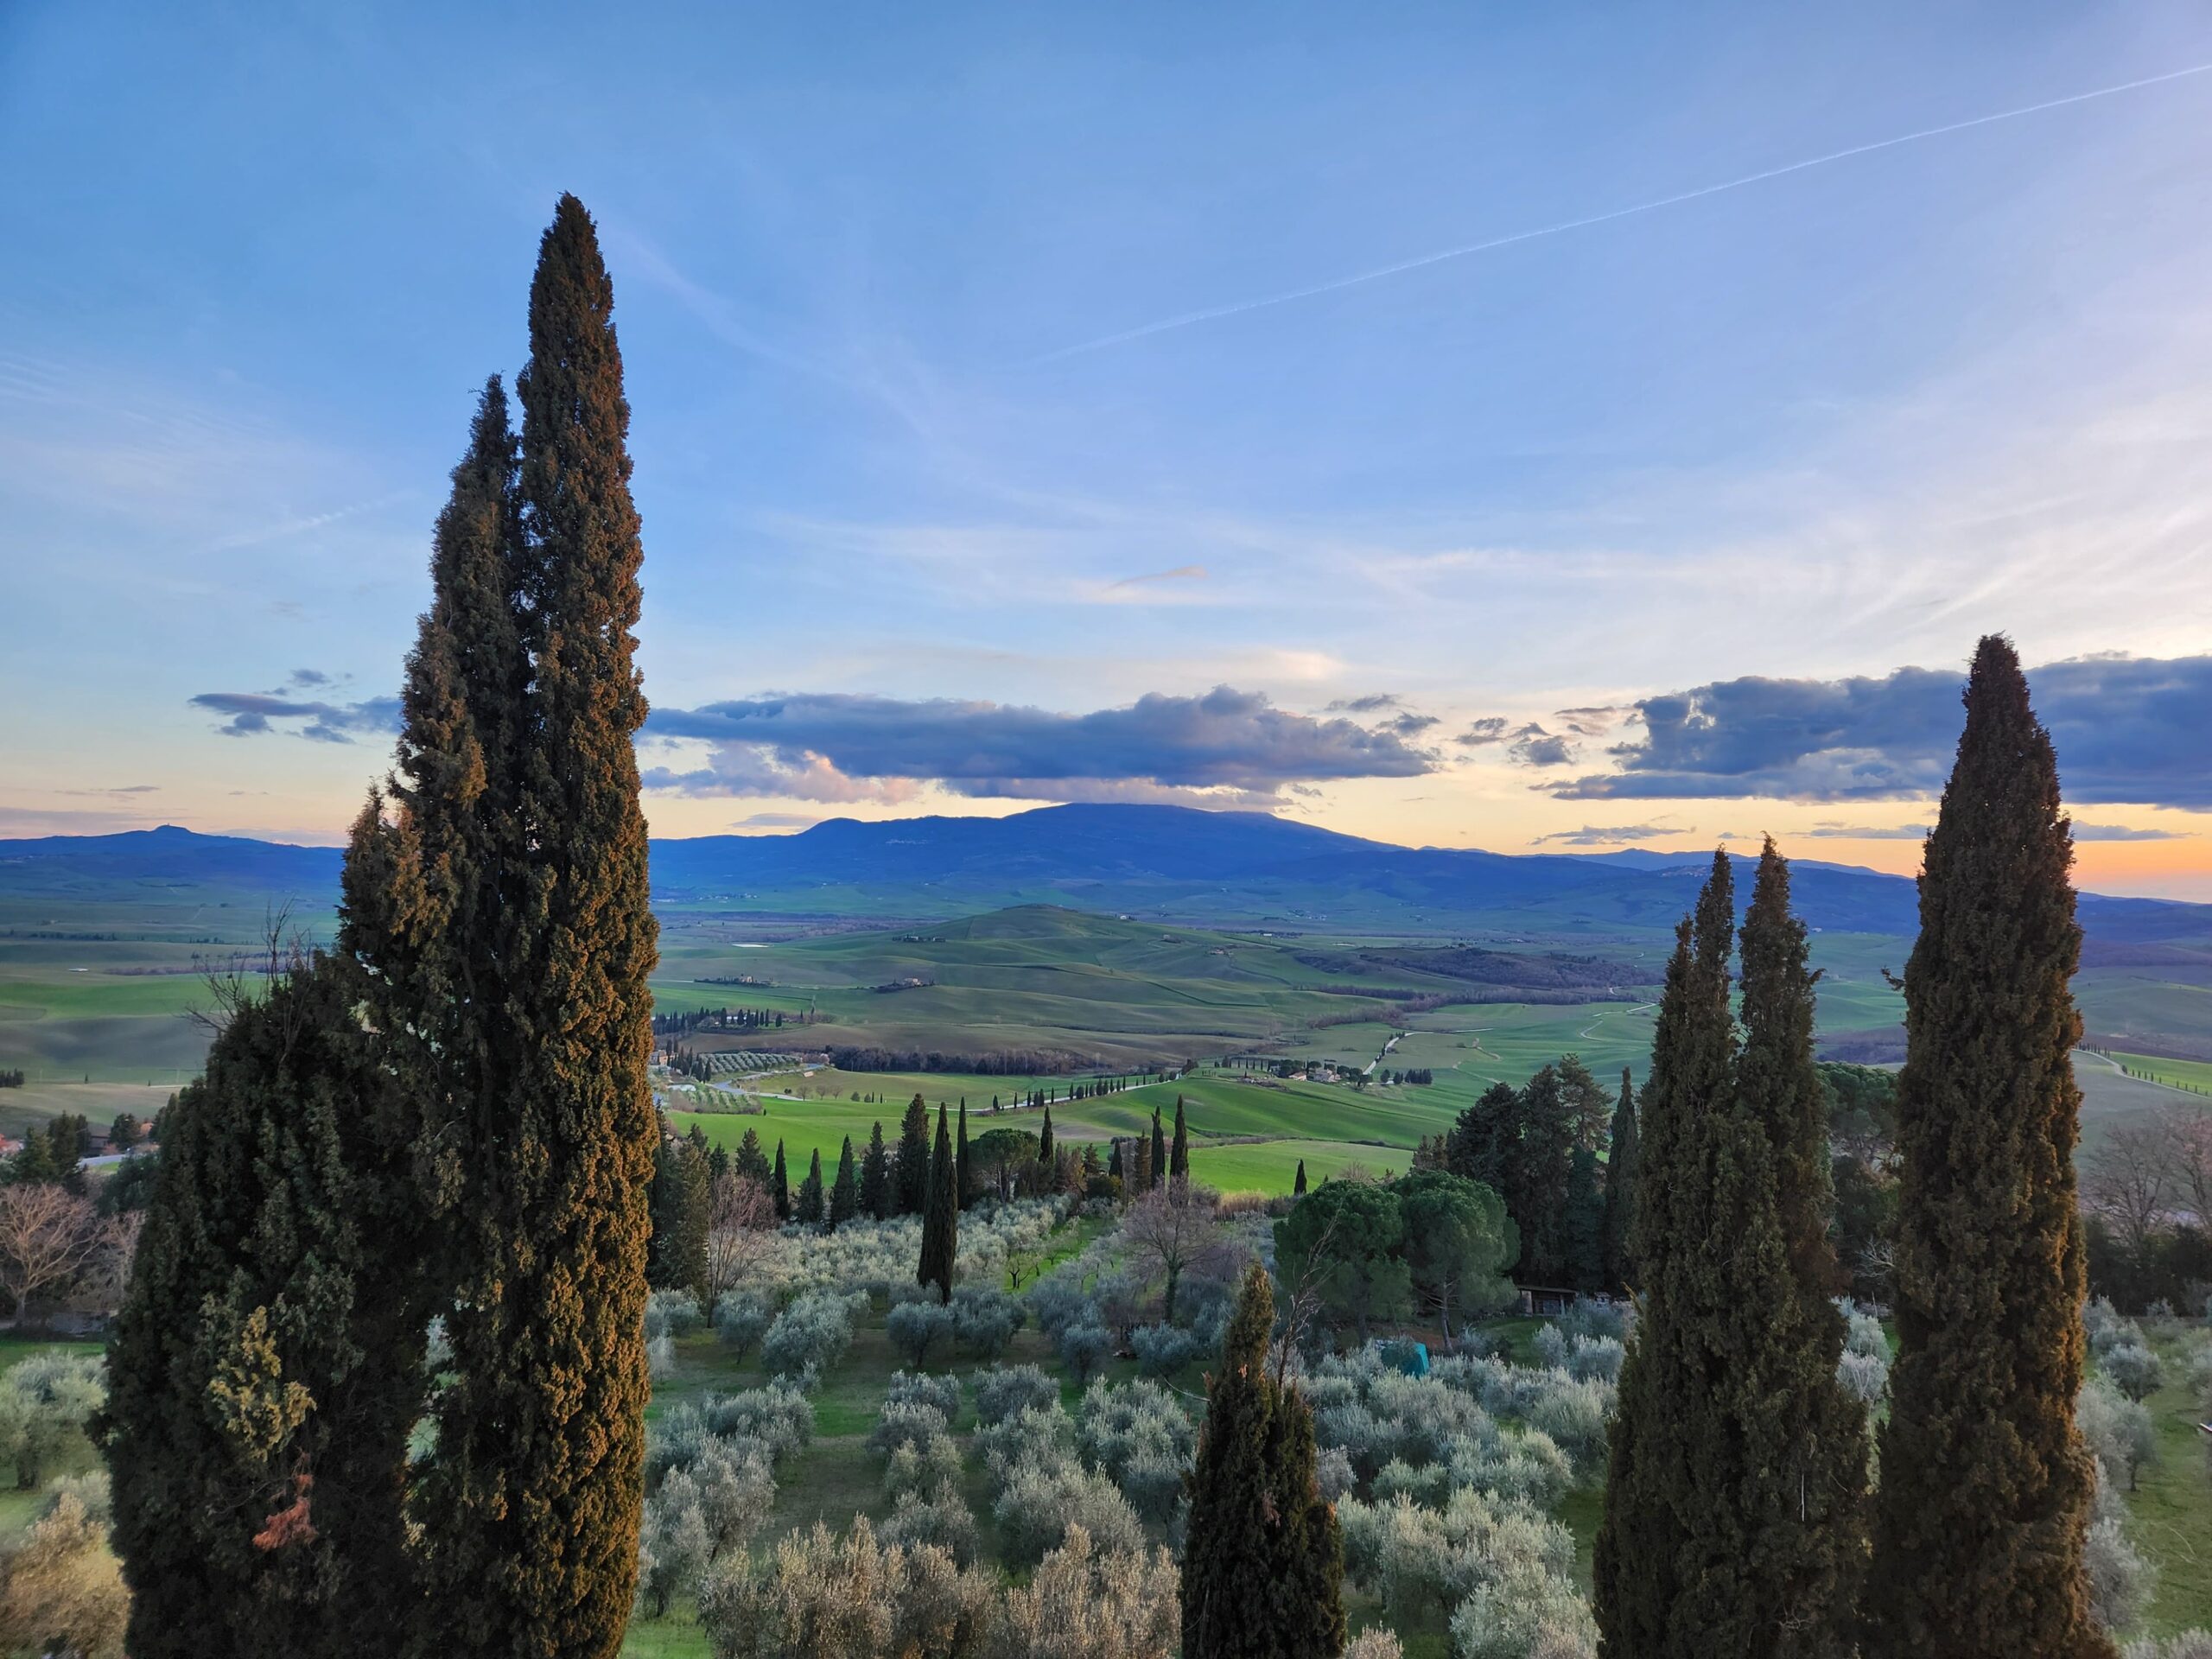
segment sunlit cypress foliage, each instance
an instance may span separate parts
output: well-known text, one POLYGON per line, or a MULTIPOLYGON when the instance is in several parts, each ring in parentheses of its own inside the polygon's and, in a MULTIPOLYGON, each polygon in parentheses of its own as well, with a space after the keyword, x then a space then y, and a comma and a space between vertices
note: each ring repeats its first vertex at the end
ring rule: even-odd
POLYGON ((1920 876, 1921 931, 1904 975, 1909 1050, 1898 1090, 1900 1186, 1894 1294, 1900 1344, 1881 1439, 1867 1651, 1884 1657, 1938 1652, 1972 1659, 2107 1654, 2111 1645, 2092 1625, 2082 1563, 2093 1472, 2073 1417, 2083 1364, 2084 1252, 2073 1170, 2080 1104, 2069 1056, 2082 1028, 2068 988, 2079 957, 2069 824, 2062 810, 2055 758, 2011 643, 1995 635, 1980 640, 1965 693, 1965 727, 1920 876))
POLYGON ((649 975, 658 957, 633 738, 646 712, 634 663, 641 543, 629 488, 628 417, 608 280, 588 214, 566 195, 543 239, 530 303, 530 359, 517 384, 523 418, 509 574, 523 667, 480 810, 491 852, 478 877, 499 893, 492 942, 501 968, 499 1003, 482 1007, 483 986, 450 980, 439 994, 488 1030, 435 1141, 448 1154, 439 1193, 456 1217, 453 1382, 439 1395, 434 1489, 423 1505, 440 1647, 550 1656, 612 1656, 620 1645, 635 1584, 647 1376, 642 1329, 652 1145, 649 975))
POLYGON ((162 1116, 162 1149, 130 1291, 114 1328, 105 1424, 113 1485, 113 1539, 133 1592, 127 1649, 149 1659, 221 1654, 384 1656, 400 1650, 419 1592, 401 1513, 406 1439, 422 1410, 426 1300, 420 1213, 408 1179, 416 1109, 356 1011, 365 986, 350 962, 322 957, 298 963, 260 1000, 238 1007, 209 1051, 204 1077, 182 1090, 162 1116))
POLYGON ((1713 1223, 1707 1155, 1710 1119, 1732 1103, 1734 1046, 1728 964, 1733 925, 1732 873, 1725 853, 1718 853, 1693 918, 1680 925, 1658 1011, 1650 1074, 1643 1097, 1637 1202, 1631 1229, 1631 1255, 1642 1275, 1638 1327, 1622 1372, 1618 1408, 1612 1426, 1605 1504, 1594 1552, 1593 1603, 1605 1652, 1612 1659, 1662 1659, 1709 1652, 1680 1615, 1706 1564, 1745 1541, 1719 1531, 1726 1513, 1700 1493, 1702 1463, 1717 1451, 1727 1431, 1712 1400, 1713 1365, 1708 1313, 1715 1289, 1706 1248, 1713 1223))
POLYGON ((1183 1656, 1187 1659, 1333 1659, 1342 1649, 1346 1627, 1341 1600, 1342 1550, 1335 1515, 1319 1491, 1312 1416, 1302 1397, 1267 1369, 1274 1303, 1266 1269, 1255 1262, 1247 1271, 1217 1370, 1209 1377, 1207 1407, 1189 1486, 1190 1510, 1183 1575, 1183 1656))
POLYGON ((1623 1068, 1621 1090, 1611 1121, 1606 1175, 1602 1251, 1605 1283, 1616 1290, 1633 1282, 1629 1243, 1634 1210, 1638 1154, 1637 1103, 1630 1070, 1623 1068))
POLYGON ((917 1282, 938 1287, 939 1302, 950 1301, 957 1250, 958 1205, 957 1173, 945 1109, 940 1103, 934 1152, 930 1168, 917 1282))

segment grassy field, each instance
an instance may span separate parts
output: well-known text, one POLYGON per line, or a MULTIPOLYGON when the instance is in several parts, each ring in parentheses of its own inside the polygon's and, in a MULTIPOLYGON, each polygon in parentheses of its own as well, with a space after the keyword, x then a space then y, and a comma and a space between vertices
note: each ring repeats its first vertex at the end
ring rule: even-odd
POLYGON ((2174 1059, 2117 1052, 2113 1052, 2109 1058, 2139 1077, 2189 1092, 2212 1096, 2212 1063, 2174 1059))
POLYGON ((2138 1490, 2129 1496, 2130 1534, 2139 1550, 2159 1569, 2156 1592, 2143 1633, 2165 1637, 2190 1629, 2212 1629, 2212 1447, 2197 1427, 2205 1402, 2192 1396, 2186 1384, 2181 1338, 2153 1338, 2163 1362, 2163 1386, 2146 1401, 2158 1432, 2158 1461, 2139 1471, 2138 1490))

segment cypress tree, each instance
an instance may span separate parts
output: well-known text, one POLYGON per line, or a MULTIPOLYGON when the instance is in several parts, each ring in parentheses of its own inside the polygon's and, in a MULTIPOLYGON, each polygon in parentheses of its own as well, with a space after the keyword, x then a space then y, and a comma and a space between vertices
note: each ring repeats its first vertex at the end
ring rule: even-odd
POLYGON ((2092 1624, 2082 1559, 2094 1472, 2073 1416, 2083 1366, 2084 1249, 2073 1167, 2080 1103, 2069 1056, 2082 1028, 2068 988, 2081 949, 2070 874, 2072 844, 2049 735, 2035 716, 2016 652, 2000 635, 1980 641, 1965 693, 1965 726, 1919 878, 1921 931, 1904 974, 1908 1054, 1897 1093, 1902 1183, 1896 1230, 1895 1302, 1899 1342, 1880 1450, 1867 1652, 1878 1657, 1935 1651, 1967 1656, 2109 1654, 2112 1644, 2092 1624))
POLYGON ((1173 1181, 1186 1181, 1188 1178, 1188 1140, 1183 1098, 1179 1095, 1177 1101, 1173 1135, 1168 1170, 1169 1179, 1173 1181))
POLYGON ((926 1108, 919 1093, 913 1096, 904 1114, 894 1173, 898 1213, 919 1215, 926 1207, 929 1183, 929 1129, 926 1108))
POLYGON ((956 1168, 944 1108, 940 1103, 934 1154, 930 1171, 918 1274, 919 1284, 937 1286, 939 1302, 950 1302, 956 1256, 958 1205, 956 1168))
POLYGON ((1333 1510, 1319 1496, 1311 1412, 1297 1391, 1268 1372, 1267 1359, 1274 1319, 1273 1294, 1265 1268, 1255 1262, 1247 1271, 1224 1346, 1220 1369, 1208 1379, 1208 1402, 1189 1485, 1190 1510, 1183 1578, 1182 1654, 1188 1659, 1331 1659, 1342 1649, 1346 1626, 1341 1602, 1342 1546, 1333 1510))
POLYGON ((1128 1188, 1128 1195, 1134 1198, 1149 1192, 1154 1187, 1154 1141, 1141 1134, 1135 1141, 1133 1149, 1134 1168, 1128 1188))
POLYGON ((795 1206, 795 1218, 803 1224, 819 1225, 825 1216, 824 1187, 820 1151, 817 1147, 811 1154, 809 1173, 803 1181, 798 1193, 795 1206))
POLYGON ((1693 918, 1681 923, 1657 1013, 1651 1066, 1643 1099, 1637 1201, 1630 1231, 1630 1255, 1643 1276, 1636 1337, 1621 1373, 1618 1410, 1610 1432, 1609 1472, 1593 1565, 1593 1605, 1604 1652, 1613 1659, 1688 1659, 1708 1651, 1681 1616, 1683 1602, 1711 1561, 1745 1541, 1713 1535, 1724 1511, 1699 1490, 1704 1462, 1721 1453, 1726 1426, 1710 1408, 1711 1351, 1703 1319, 1713 1300, 1705 1249, 1713 1230, 1706 1147, 1709 1119, 1732 1100, 1734 1041, 1727 968, 1733 924, 1732 873, 1725 853, 1718 853, 1693 918))
POLYGON ((835 1180, 830 1197, 828 1220, 832 1230, 855 1218, 860 1211, 860 1190, 856 1162, 850 1136, 845 1136, 835 1180))
POLYGON ((955 1162, 956 1185, 959 1205, 963 1209, 971 1200, 973 1190, 965 1101, 962 1096, 958 1106, 955 1162))
POLYGON ((1302 1158, 1298 1160, 1294 1189, 1294 1196, 1302 1196, 1307 1192, 1307 1181, 1305 1161, 1302 1158))
POLYGON ((794 1205, 788 1178, 785 1144, 779 1137, 775 1154, 770 1182, 771 1191, 776 1214, 779 1222, 787 1222, 792 1218, 794 1205))
MULTIPOLYGON (((1167 1144, 1160 1109, 1156 1105, 1153 1114, 1148 1160, 1144 1166, 1147 1174, 1144 1184, 1147 1189, 1163 1184, 1166 1179, 1169 1164, 1167 1144)), ((1177 1102, 1180 1109, 1180 1096, 1177 1102)))
POLYGON ((743 1133, 734 1161, 737 1173, 766 1183, 770 1177, 770 1164, 763 1151, 757 1129, 748 1126, 743 1133))
POLYGON ((1604 1198, 1600 1189, 1596 1155, 1586 1147, 1576 1147, 1571 1154, 1563 1231, 1565 1282, 1579 1291, 1588 1292, 1599 1288, 1603 1277, 1604 1198))
POLYGON ((418 1118, 378 1038, 355 1014, 367 986, 350 961, 321 957, 297 963, 258 1000, 237 1007, 208 1052, 204 1075, 177 1095, 162 1117, 162 1147, 130 1287, 115 1325, 102 1433, 113 1478, 113 1541, 132 1592, 127 1649, 149 1659, 183 1659, 197 1654, 385 1656, 402 1649, 419 1593, 402 1509, 407 1437, 421 1410, 429 1294, 420 1265, 425 1243, 408 1173, 418 1118))
POLYGON ((868 1146, 862 1159, 858 1205, 861 1212, 878 1220, 887 1218, 890 1211, 890 1173, 887 1151, 880 1120, 873 1122, 868 1146))
POLYGON ((651 1233, 647 1273, 648 1284, 657 1289, 696 1287, 704 1282, 709 1214, 707 1158, 690 1140, 663 1135, 657 1142, 650 1205, 651 1233))
POLYGON ((1638 1148, 1636 1096, 1629 1068, 1623 1068, 1621 1090, 1611 1122, 1606 1174, 1602 1249, 1605 1282, 1617 1290, 1629 1286, 1633 1276, 1629 1242, 1635 1203, 1638 1148))
POLYGON ((1054 1163, 1054 1148, 1053 1134, 1049 1104, 1045 1109, 1040 1131, 1038 1160, 1039 1165, 1049 1170, 1054 1163))
POLYGON ((1117 1181, 1124 1179, 1125 1167, 1122 1153, 1122 1141, 1116 1137, 1111 1143, 1107 1171, 1109 1176, 1117 1181))

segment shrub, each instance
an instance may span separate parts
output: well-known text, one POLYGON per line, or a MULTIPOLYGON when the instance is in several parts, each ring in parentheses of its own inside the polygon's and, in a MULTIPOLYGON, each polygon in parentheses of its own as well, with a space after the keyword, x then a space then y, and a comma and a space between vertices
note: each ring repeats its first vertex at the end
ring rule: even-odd
POLYGON ((1377 1628, 1370 1628, 1355 1636, 1344 1650, 1343 1659, 1403 1659, 1401 1640, 1395 1633, 1377 1628))
POLYGON ((75 1492, 61 1492, 22 1539, 0 1559, 0 1643, 10 1651, 70 1654, 82 1659, 119 1659, 130 1602, 118 1561, 107 1547, 105 1528, 89 1514, 75 1492))
POLYGON ((1342 1446, 1332 1446, 1320 1449, 1317 1460, 1317 1482, 1324 1500, 1334 1504, 1351 1493, 1356 1485, 1356 1476, 1348 1455, 1342 1446))
POLYGON ((2127 1539, 2118 1516, 2103 1516, 2090 1522, 2083 1556, 2088 1579, 2092 1617, 2107 1632, 2122 1632, 2136 1624, 2148 1606, 2155 1582, 2154 1571, 2127 1539))
POLYGON ((1027 1465, 1071 1462, 1073 1457, 1065 1442, 1070 1421, 1056 1398, 1049 1407, 1030 1407, 979 1430, 975 1438, 978 1450, 1000 1486, 1011 1478, 1014 1470, 1027 1465))
POLYGON ((1607 1455, 1608 1422, 1615 1408, 1618 1395, 1612 1385, 1594 1381, 1575 1381, 1561 1376, 1530 1407, 1526 1416, 1530 1426, 1545 1433, 1583 1471, 1601 1468, 1607 1455))
POLYGON ((909 1654, 951 1655, 975 1650, 977 1636, 991 1623, 992 1588, 987 1576, 959 1567, 948 1551, 929 1545, 882 1547, 866 1517, 858 1517, 842 1540, 821 1524, 780 1541, 767 1561, 756 1565, 741 1554, 718 1561, 699 1593, 701 1621, 715 1653, 757 1659, 818 1659, 825 1654, 876 1659, 909 1654))
POLYGON ((1567 1370, 1577 1380, 1595 1380, 1616 1384, 1624 1359, 1624 1347, 1619 1339, 1608 1337, 1577 1337, 1573 1339, 1567 1356, 1567 1370))
POLYGON ((1065 1659, 1165 1659, 1174 1651, 1179 1637, 1179 1574, 1165 1550, 1154 1548, 1148 1555, 1137 1547, 1118 1551, 1099 1546, 1084 1526, 1069 1526, 1064 1543, 1047 1555, 1027 1586, 1007 1592, 1002 1618, 987 1650, 988 1659, 1033 1659, 1047 1654, 1065 1659))
POLYGON ((935 1488, 931 1497, 911 1491, 897 1496, 893 1512, 879 1531, 883 1544, 911 1549, 931 1545, 946 1552, 956 1564, 964 1567, 973 1564, 978 1554, 980 1535, 975 1516, 954 1489, 935 1488))
POLYGON ((1144 1542, 1142 1523, 1127 1499, 1109 1479, 1071 1462, 1051 1463, 1027 1461, 1014 1465, 993 1509, 1008 1564, 1016 1567, 1033 1567, 1063 1543, 1071 1528, 1081 1528, 1099 1548, 1109 1553, 1141 1551, 1144 1542))
POLYGON ((2102 1377, 2092 1377, 2083 1387, 2077 1401, 2077 1422, 2087 1444, 2101 1465, 2107 1481, 2116 1489, 2135 1490, 2139 1468, 2157 1460, 2158 1445, 2155 1426, 2149 1410, 2139 1401, 2128 1399, 2102 1377))
POLYGON ((902 1441, 892 1449, 885 1471, 884 1491, 894 1502, 909 1495, 931 1502, 957 1496, 963 1470, 958 1447, 950 1437, 940 1433, 902 1441))
POLYGON ((988 1360, 1000 1357, 1025 1319, 1021 1306, 1007 1294, 986 1287, 970 1286, 956 1290, 951 1306, 954 1335, 959 1344, 975 1357, 988 1360))
POLYGON ((1141 1371, 1147 1376, 1158 1377, 1174 1374, 1188 1363, 1199 1351, 1198 1341, 1190 1332, 1172 1325, 1156 1324, 1141 1326, 1131 1333, 1131 1343, 1141 1371))
POLYGON ((681 1289, 653 1291, 648 1300, 645 1313, 645 1333, 648 1340, 664 1335, 677 1337, 690 1335, 705 1323, 697 1298, 690 1290, 681 1289))
POLYGON ((892 1374, 887 1393, 887 1404, 919 1403, 934 1407, 942 1415, 948 1426, 957 1417, 959 1408, 959 1379, 950 1375, 934 1376, 927 1373, 900 1371, 892 1374))
POLYGON ((1026 1294, 1028 1308, 1042 1333, 1057 1343, 1062 1331, 1073 1324, 1098 1324, 1100 1316, 1096 1306, 1084 1288, 1080 1274, 1072 1264, 1064 1264, 1033 1281, 1026 1294))
POLYGON ((717 1304, 713 1325, 719 1341, 730 1349, 734 1358, 742 1359, 761 1339, 773 1316, 768 1308, 756 1297, 734 1295, 722 1298, 717 1304))
POLYGON ((1454 1659, 1595 1659, 1598 1650, 1597 1632, 1591 1610, 1571 1582, 1525 1559, 1503 1564, 1496 1576, 1478 1585, 1454 1612, 1451 1627, 1454 1659))
POLYGON ((949 1345, 954 1328, 954 1314, 949 1306, 932 1301, 913 1301, 893 1306, 887 1315, 886 1331, 893 1345, 909 1359, 915 1370, 922 1369, 931 1350, 949 1345))
POLYGON ((1059 1384, 1033 1364, 999 1366, 975 1374, 973 1380, 978 1423, 986 1426, 998 1423, 1026 1409, 1058 1406, 1059 1384))
POLYGON ((946 1438, 946 1419, 936 1407, 913 1401, 885 1405, 868 1438, 870 1449, 887 1454, 923 1440, 946 1438))
POLYGON ((772 1376, 789 1378, 818 1374, 841 1358, 851 1341, 853 1306, 848 1295, 832 1292, 810 1292, 796 1298, 769 1326, 760 1343, 762 1363, 772 1376))
POLYGON ((1078 1384, 1087 1384, 1106 1361, 1111 1351, 1111 1340, 1106 1330, 1096 1324, 1081 1324, 1066 1326, 1060 1334, 1058 1344, 1061 1360, 1078 1384))
POLYGON ((1879 1357, 1847 1350, 1840 1356, 1837 1374, 1839 1383, 1871 1412, 1878 1406, 1887 1390, 1889 1370, 1888 1363, 1879 1357))
POLYGON ((1556 1323, 1543 1325, 1535 1334, 1532 1347, 1537 1363, 1544 1369, 1566 1369, 1569 1339, 1556 1323))
POLYGON ((2122 1651, 2122 1659, 2212 1659, 2212 1632, 2193 1629, 2175 1635, 2163 1644, 2154 1638, 2145 1637, 2129 1643, 2122 1651))
POLYGON ((1878 1318, 1846 1302, 1845 1306, 1847 1317, 1846 1351, 1880 1359, 1886 1368, 1892 1356, 1886 1333, 1878 1318))
POLYGON ((1590 1297, 1579 1298, 1556 1322, 1559 1328, 1567 1338, 1609 1338, 1624 1343, 1633 1323, 1630 1304, 1624 1301, 1600 1302, 1590 1297))
POLYGON ((766 1388, 708 1397, 699 1407, 709 1431, 717 1436, 742 1438, 760 1443, 772 1460, 779 1461, 810 1443, 814 1427, 813 1408, 800 1391, 772 1383, 766 1388))
POLYGON ((1078 1446, 1093 1466, 1113 1480, 1140 1516, 1158 1523, 1168 1520, 1182 1496, 1184 1478, 1191 1467, 1197 1434, 1188 1417, 1160 1384, 1140 1379, 1116 1389, 1101 1381, 1090 1383, 1082 1404, 1077 1429, 1078 1446))
POLYGON ((0 1376, 0 1452, 15 1468, 19 1490, 32 1491, 41 1484, 48 1470, 65 1455, 83 1456, 91 1451, 86 1432, 92 1417, 105 1404, 103 1359, 53 1351, 32 1354, 0 1376))
POLYGON ((2142 1401, 2158 1389, 2162 1378, 2162 1369, 2157 1355, 2147 1346, 2139 1342, 2122 1342, 2106 1350, 2100 1361, 2101 1370, 2121 1392, 2132 1400, 2142 1401))

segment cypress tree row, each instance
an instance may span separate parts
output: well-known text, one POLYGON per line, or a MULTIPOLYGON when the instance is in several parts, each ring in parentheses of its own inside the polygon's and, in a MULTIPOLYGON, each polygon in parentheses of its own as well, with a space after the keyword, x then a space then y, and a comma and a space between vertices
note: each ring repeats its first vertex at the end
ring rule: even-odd
POLYGON ((1709 1349, 1701 1321, 1714 1300, 1704 1249, 1713 1231, 1707 1152, 1708 1119, 1732 1101, 1734 1048, 1728 964, 1733 924, 1732 874, 1725 852, 1718 853, 1693 918, 1681 923, 1657 1013, 1651 1069, 1643 1096, 1637 1209, 1631 1223, 1630 1253, 1643 1277, 1637 1333, 1621 1372, 1618 1412, 1611 1427, 1605 1510, 1595 1546, 1592 1606, 1608 1659, 1687 1659, 1709 1651, 1679 1612, 1707 1563, 1744 1542, 1711 1531, 1719 1510, 1700 1489, 1704 1462, 1722 1451, 1723 1426, 1712 1408, 1709 1349))
POLYGON ((1608 1287, 1618 1289, 1630 1287, 1633 1275, 1629 1242, 1634 1210, 1638 1154, 1636 1096, 1629 1068, 1623 1068, 1621 1090, 1611 1121, 1606 1177, 1602 1248, 1605 1279, 1608 1287))
POLYGON ((1183 1576, 1182 1655, 1191 1659, 1333 1659, 1342 1649, 1347 1626, 1341 1603, 1342 1547, 1334 1511, 1319 1493, 1312 1415, 1301 1395, 1268 1373, 1267 1359, 1274 1313, 1272 1289, 1265 1268, 1255 1262, 1247 1272, 1224 1342, 1219 1370, 1209 1379, 1208 1401, 1189 1485, 1190 1511, 1183 1576))
POLYGON ((958 1205, 956 1170, 944 1107, 940 1104, 934 1154, 930 1166, 917 1282, 937 1287, 940 1303, 950 1302, 956 1256, 958 1205))
POLYGON ((2092 1624, 2082 1559, 2094 1472, 2073 1417, 2083 1367, 2084 1249, 2073 1167, 2080 1102, 2069 1058, 2081 1026, 2068 988, 2081 949, 2069 873, 2073 849, 2049 736, 2033 713, 2018 656, 2002 636, 1980 640, 1965 693, 1966 723, 1919 880, 1921 931, 1904 972, 1908 1055, 1897 1090, 1902 1183, 1896 1231, 1895 1300, 1899 1341, 1880 1453, 1866 1649, 1870 1655, 2066 1656, 2109 1654, 2112 1645, 2092 1624))
POLYGON ((238 1007, 211 1048, 203 1077, 181 1091, 162 1116, 162 1147, 130 1290, 115 1325, 103 1426, 113 1483, 113 1540, 132 1592, 127 1650, 153 1659, 207 1654, 385 1656, 402 1650, 419 1592, 401 1510, 407 1436, 423 1408, 424 1335, 429 1308, 419 1267, 423 1242, 407 1176, 415 1109, 354 1011, 365 988, 349 962, 321 957, 296 965, 258 1001, 238 1007))
POLYGON ((445 1647, 549 1655, 612 1656, 620 1645, 635 1584, 647 1375, 642 1333, 652 1135, 649 974, 657 958, 633 739, 645 712, 633 659, 641 547, 629 488, 628 418, 608 281, 588 214, 565 194, 543 240, 530 302, 531 358, 517 384, 524 416, 512 515, 482 513, 507 539, 508 558, 490 562, 512 633, 487 613, 482 639, 429 617, 417 655, 426 692, 438 689, 449 633, 461 695, 422 699, 429 720, 404 734, 397 913, 402 928, 393 998, 405 1017, 456 1027, 462 1043, 426 1043, 439 1081, 433 1194, 454 1218, 454 1382, 438 1397, 435 1500, 423 1506, 445 1647), (498 684, 505 695, 467 722, 479 759, 445 760, 443 725, 472 705, 465 688, 498 684), (440 814, 418 812, 413 795, 435 796, 440 814), (491 925, 479 935, 467 923, 488 906, 491 925))

